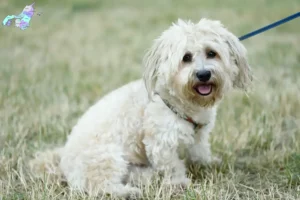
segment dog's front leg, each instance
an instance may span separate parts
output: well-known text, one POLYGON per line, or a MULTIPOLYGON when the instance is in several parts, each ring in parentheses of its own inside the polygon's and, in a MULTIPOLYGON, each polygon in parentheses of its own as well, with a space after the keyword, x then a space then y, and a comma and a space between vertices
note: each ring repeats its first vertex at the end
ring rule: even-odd
POLYGON ((207 128, 206 128, 198 130, 199 131, 195 133, 195 144, 193 145, 188 149, 189 153, 189 160, 193 163, 201 164, 206 165, 215 164, 219 164, 221 161, 221 159, 212 156, 211 149, 209 141, 209 136, 210 130, 207 128))
POLYGON ((177 147, 166 134, 163 139, 153 135, 149 135, 144 138, 145 149, 148 159, 155 171, 163 172, 164 176, 164 183, 166 184, 186 186, 190 185, 190 179, 186 175, 186 170, 185 165, 183 160, 180 160, 177 151, 177 147))

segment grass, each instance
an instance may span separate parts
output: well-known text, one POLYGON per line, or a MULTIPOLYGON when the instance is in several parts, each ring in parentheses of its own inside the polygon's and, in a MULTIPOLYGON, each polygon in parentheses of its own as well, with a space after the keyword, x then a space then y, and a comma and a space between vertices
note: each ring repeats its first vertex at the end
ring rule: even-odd
MULTIPOLYGON (((43 12, 41 16, 34 17, 28 30, 24 31, 11 27, 0 27, 0 199, 90 199, 84 194, 78 194, 61 185, 33 179, 28 174, 27 162, 37 150, 44 149, 63 144, 72 127, 87 108, 106 93, 130 81, 141 77, 142 70, 141 61, 146 49, 150 47, 153 40, 174 21, 179 17, 196 21, 203 17, 219 19, 236 35, 241 35, 300 10, 299 2, 292 0, 257 0, 247 1, 229 0, 225 3, 217 0, 204 1, 188 0, 119 1, 67 0, 62 3, 56 0, 51 1, 43 0, 36 3, 36 9, 43 12)), ((208 167, 192 166, 194 184, 190 188, 178 192, 171 188, 160 188, 160 184, 154 184, 148 188, 144 188, 144 199, 300 199, 300 78, 300 54, 299 19, 243 42, 248 50, 250 62, 253 68, 256 78, 252 92, 248 95, 235 91, 226 97, 219 110, 216 126, 211 135, 213 152, 224 159, 221 167, 208 167)), ((1 19, 7 15, 20 13, 27 2, 19 0, 3 0, 0 4, 1 19)))

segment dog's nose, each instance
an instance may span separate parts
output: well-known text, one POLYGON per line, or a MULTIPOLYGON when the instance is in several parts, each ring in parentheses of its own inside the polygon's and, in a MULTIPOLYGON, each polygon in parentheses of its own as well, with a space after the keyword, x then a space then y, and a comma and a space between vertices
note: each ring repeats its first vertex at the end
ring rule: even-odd
POLYGON ((205 82, 209 80, 211 76, 211 71, 207 70, 201 70, 197 72, 196 71, 196 75, 199 80, 203 82, 205 82))

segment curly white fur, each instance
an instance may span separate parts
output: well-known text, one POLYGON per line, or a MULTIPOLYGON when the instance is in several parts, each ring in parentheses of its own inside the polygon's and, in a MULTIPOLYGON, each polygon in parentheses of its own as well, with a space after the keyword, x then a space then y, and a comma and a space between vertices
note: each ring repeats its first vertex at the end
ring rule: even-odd
POLYGON ((55 171, 65 177, 70 187, 89 192, 92 195, 107 193, 118 196, 126 196, 140 193, 139 189, 129 184, 128 179, 129 174, 132 179, 145 172, 149 177, 155 172, 164 172, 165 178, 169 184, 187 185, 191 181, 187 178, 184 160, 180 158, 179 151, 185 150, 185 159, 190 161, 209 164, 214 160, 211 154, 209 140, 209 134, 214 126, 218 104, 224 95, 233 87, 245 89, 251 80, 250 68, 246 59, 246 50, 236 37, 224 28, 220 22, 203 19, 196 24, 180 20, 163 33, 155 42, 146 55, 144 61, 145 69, 143 79, 132 82, 112 92, 104 97, 87 111, 81 118, 73 129, 65 146, 58 151, 54 151, 56 156, 56 167, 49 160, 45 162, 45 156, 51 158, 49 153, 40 155, 30 163, 35 172, 43 170, 49 173, 55 171), (194 74, 201 69, 210 70, 212 74, 210 81, 213 85, 211 94, 204 96, 197 93, 193 87, 200 82, 194 74), (193 125, 180 116, 188 116, 203 127, 194 131, 193 125), (185 64, 182 60, 186 52, 192 53, 194 60, 185 64), (216 52, 218 57, 211 59, 205 57, 208 49, 216 52), (167 101, 175 108, 176 114, 165 104, 163 100, 167 101), (58 155, 61 161, 57 161, 58 155))

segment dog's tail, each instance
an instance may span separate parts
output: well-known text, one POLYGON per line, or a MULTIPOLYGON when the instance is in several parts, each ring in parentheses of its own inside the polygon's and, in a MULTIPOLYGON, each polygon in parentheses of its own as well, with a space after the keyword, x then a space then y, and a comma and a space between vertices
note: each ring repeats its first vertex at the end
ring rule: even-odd
POLYGON ((59 166, 63 149, 64 148, 55 148, 57 149, 47 150, 43 152, 38 152, 35 154, 35 158, 30 161, 29 164, 30 170, 33 177, 37 178, 46 179, 52 183, 61 183, 65 181, 63 174, 59 166))

